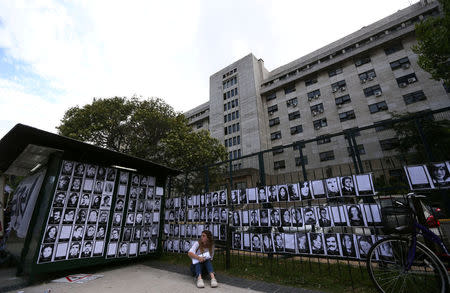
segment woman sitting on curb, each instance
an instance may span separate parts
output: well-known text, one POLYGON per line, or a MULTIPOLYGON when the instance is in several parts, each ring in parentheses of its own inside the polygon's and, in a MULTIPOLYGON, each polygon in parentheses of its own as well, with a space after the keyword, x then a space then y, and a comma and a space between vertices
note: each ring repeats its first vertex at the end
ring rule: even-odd
POLYGON ((215 279, 214 270, 211 262, 213 258, 214 254, 214 243, 212 235, 210 231, 204 230, 199 241, 195 242, 188 252, 188 256, 192 259, 192 263, 194 267, 195 271, 195 275, 197 279, 197 283, 196 284, 198 288, 204 288, 204 283, 201 274, 204 268, 210 274, 211 280, 211 287, 214 288, 218 286, 217 280, 215 279))

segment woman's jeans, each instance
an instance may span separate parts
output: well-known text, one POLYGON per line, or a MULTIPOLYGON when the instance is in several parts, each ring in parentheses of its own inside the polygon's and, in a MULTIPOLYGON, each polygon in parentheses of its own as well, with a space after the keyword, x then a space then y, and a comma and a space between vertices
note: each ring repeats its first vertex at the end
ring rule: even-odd
POLYGON ((214 272, 214 270, 212 264, 210 259, 206 260, 202 263, 200 262, 194 265, 195 271, 195 277, 198 278, 198 276, 202 274, 202 270, 204 273, 205 269, 208 273, 209 274, 213 272, 214 272))

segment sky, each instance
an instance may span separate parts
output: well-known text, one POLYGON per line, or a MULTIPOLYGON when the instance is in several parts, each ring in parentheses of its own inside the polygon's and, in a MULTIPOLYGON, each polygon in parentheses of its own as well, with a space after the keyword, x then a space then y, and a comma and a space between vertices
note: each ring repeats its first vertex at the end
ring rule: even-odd
POLYGON ((353 0, 338 1, 332 0, 226 0, 143 1, 51 0, 0 0, 0 139, 16 124, 21 123, 55 133, 66 109, 91 103, 93 98, 136 95, 145 98, 160 97, 177 111, 187 111, 209 100, 209 77, 228 65, 250 53, 264 60, 266 68, 270 71, 320 48, 416 2, 409 0, 379 0, 375 1, 353 0))

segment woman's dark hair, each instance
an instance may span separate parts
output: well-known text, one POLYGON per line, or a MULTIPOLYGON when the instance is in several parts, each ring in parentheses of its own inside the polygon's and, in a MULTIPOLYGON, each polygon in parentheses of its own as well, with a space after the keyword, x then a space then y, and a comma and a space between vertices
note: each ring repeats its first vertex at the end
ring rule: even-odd
POLYGON ((208 230, 203 230, 205 231, 201 231, 203 232, 201 233, 206 235, 208 240, 206 245, 203 244, 201 240, 198 241, 199 245, 199 250, 200 248, 201 253, 203 253, 206 247, 209 251, 211 255, 213 251, 214 242, 212 233, 208 230))

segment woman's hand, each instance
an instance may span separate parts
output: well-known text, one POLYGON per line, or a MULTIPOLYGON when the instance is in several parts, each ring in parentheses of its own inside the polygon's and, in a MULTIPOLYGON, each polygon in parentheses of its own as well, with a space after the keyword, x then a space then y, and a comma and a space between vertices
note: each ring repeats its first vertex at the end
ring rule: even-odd
POLYGON ((200 262, 204 262, 205 260, 205 258, 200 256, 196 259, 200 262))

